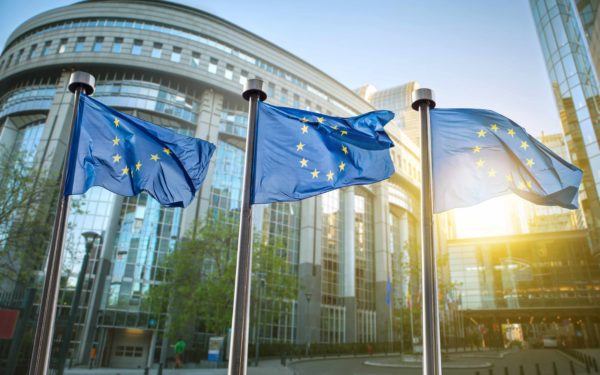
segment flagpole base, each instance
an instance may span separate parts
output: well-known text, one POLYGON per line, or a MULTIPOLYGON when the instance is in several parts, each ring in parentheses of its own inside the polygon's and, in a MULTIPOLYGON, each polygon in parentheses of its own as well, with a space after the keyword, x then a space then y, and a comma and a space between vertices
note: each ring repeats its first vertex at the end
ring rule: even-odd
POLYGON ((92 95, 95 90, 95 77, 90 74, 86 72, 80 71, 76 71, 71 74, 69 82, 68 89, 74 94, 79 87, 83 90, 87 96, 92 95))
POLYGON ((413 91, 412 94, 412 108, 416 111, 418 111, 421 104, 425 103, 429 104, 429 108, 431 109, 435 108, 436 104, 434 99, 434 95, 432 90, 427 88, 420 88, 413 91))

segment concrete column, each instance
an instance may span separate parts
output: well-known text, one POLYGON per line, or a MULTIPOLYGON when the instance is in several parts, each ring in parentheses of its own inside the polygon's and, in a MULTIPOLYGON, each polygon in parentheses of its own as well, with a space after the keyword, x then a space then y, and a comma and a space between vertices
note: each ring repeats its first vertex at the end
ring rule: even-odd
MULTIPOLYGON (((218 141, 220 122, 220 114, 223 107, 223 95, 215 92, 211 89, 208 89, 203 92, 200 102, 200 107, 194 137, 208 141, 216 145, 218 141)), ((182 216, 181 235, 186 235, 188 230, 192 228, 195 220, 203 220, 206 216, 209 207, 210 189, 212 185, 213 176, 216 162, 216 155, 217 151, 215 151, 210 163, 208 172, 204 182, 197 193, 194 199, 188 207, 183 210, 182 216)))
POLYGON ((321 294, 321 248, 322 224, 321 195, 301 201, 301 211, 299 255, 299 290, 297 299, 298 303, 298 309, 296 329, 297 333, 297 343, 305 343, 309 342, 314 343, 320 341, 320 316, 321 294), (310 294, 310 302, 307 301, 306 294, 310 294))
POLYGON ((341 264, 342 272, 341 276, 342 286, 342 298, 346 311, 345 338, 347 342, 356 342, 357 338, 357 310, 355 290, 356 290, 355 281, 355 208, 354 200, 355 190, 354 187, 343 188, 340 195, 342 211, 343 245, 341 252, 341 264))
POLYGON ((388 187, 386 182, 374 184, 373 189, 375 194, 374 199, 374 208, 373 212, 374 218, 374 240, 375 262, 376 332, 376 341, 381 342, 392 341, 391 302, 392 297, 390 294, 390 305, 387 304, 387 289, 388 277, 391 284, 392 281, 391 276, 389 232, 390 225, 389 220, 388 187))
MULTIPOLYGON (((101 307, 103 297, 105 293, 106 282, 110 272, 113 259, 115 255, 115 245, 114 241, 119 227, 119 223, 121 208, 123 201, 123 197, 115 195, 111 210, 110 223, 105 233, 101 233, 103 241, 100 257, 98 259, 97 273, 95 274, 87 311, 80 341, 81 343, 77 357, 77 363, 82 364, 87 364, 89 360, 89 353, 92 346, 95 334, 98 316, 99 311, 101 307)), ((104 349, 98 346, 98 352, 104 349)))

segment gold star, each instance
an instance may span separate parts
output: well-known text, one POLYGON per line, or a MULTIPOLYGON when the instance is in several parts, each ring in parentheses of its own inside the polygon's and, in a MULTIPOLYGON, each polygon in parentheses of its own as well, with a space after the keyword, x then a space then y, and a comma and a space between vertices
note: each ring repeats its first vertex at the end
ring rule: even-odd
POLYGON ((493 177, 495 177, 497 172, 496 172, 493 168, 488 171, 488 176, 493 177))
POLYGON ((533 188, 532 187, 532 183, 531 181, 527 181, 526 184, 529 189, 533 188))
POLYGON ((164 149, 163 147, 163 152, 167 154, 168 155, 172 154, 171 153, 171 150, 170 149, 165 147, 164 149))
POLYGON ((334 173, 330 170, 327 174, 327 179, 328 181, 332 181, 333 179, 334 173))
POLYGON ((347 135, 348 132, 344 130, 341 130, 341 135, 344 136, 342 135, 347 135))
POLYGON ((506 178, 509 183, 512 183, 513 181, 512 175, 508 174, 507 176, 506 174, 506 178))
POLYGON ((116 154, 112 156, 113 160, 113 163, 118 163, 121 159, 122 158, 120 154, 116 153, 118 154, 116 154))
POLYGON ((513 137, 514 137, 515 133, 516 134, 514 130, 515 129, 510 128, 512 129, 510 129, 507 131, 510 136, 513 137))
POLYGON ((139 161, 138 161, 135 166, 137 172, 138 171, 139 171, 142 165, 143 164, 139 161))
POLYGON ((337 130, 338 129, 338 125, 336 125, 332 126, 333 131, 334 130, 337 130))
POLYGON ((522 181, 521 181, 518 186, 519 189, 521 190, 525 190, 526 188, 526 186, 524 182, 522 181))
POLYGON ((303 134, 306 134, 308 131, 308 127, 309 126, 306 125, 302 126, 301 130, 303 134))
POLYGON ((527 159, 527 161, 526 162, 529 167, 532 167, 535 163, 532 158, 531 159, 527 159))
POLYGON ((480 146, 476 146, 473 148, 473 152, 475 153, 479 153, 481 149, 481 148, 480 146))
POLYGON ((320 125, 321 124, 324 122, 324 118, 322 117, 317 117, 317 121, 320 125))
POLYGON ((306 117, 302 117, 300 121, 304 123, 308 122, 309 121, 306 117))
POLYGON ((478 134, 478 138, 485 137, 486 133, 488 133, 484 130, 482 129, 476 134, 478 134))
POLYGON ((114 123, 115 127, 119 127, 119 121, 116 117, 114 120, 114 123))
POLYGON ((315 169, 311 172, 312 176, 313 179, 318 177, 318 176, 320 172, 316 169, 315 169))
POLYGON ((119 145, 120 140, 116 135, 115 138, 111 141, 113 142, 113 146, 115 146, 119 145))
POLYGON ((345 166, 346 166, 344 162, 341 162, 338 167, 339 167, 340 172, 341 171, 344 171, 345 170, 345 166))
POLYGON ((160 159, 158 155, 159 154, 151 154, 151 160, 154 161, 158 161, 160 159))
POLYGON ((300 161, 301 167, 307 167, 307 164, 308 160, 304 158, 303 157, 300 161))
POLYGON ((122 170, 122 175, 128 175, 129 173, 129 169, 126 165, 122 170))
POLYGON ((299 151, 303 150, 303 148, 305 145, 300 142, 296 145, 297 151, 299 151))
POLYGON ((525 141, 521 141, 521 142, 520 148, 524 148, 522 149, 527 150, 529 147, 528 143, 525 141))
POLYGON ((498 128, 497 123, 496 125, 495 123, 491 125, 491 130, 495 132, 497 132, 499 130, 499 126, 498 128))
POLYGON ((342 151, 345 152, 343 153, 347 155, 348 154, 348 150, 346 146, 344 144, 342 147, 342 151))
POLYGON ((478 168, 484 167, 483 166, 485 163, 486 162, 482 159, 479 159, 476 163, 478 168))

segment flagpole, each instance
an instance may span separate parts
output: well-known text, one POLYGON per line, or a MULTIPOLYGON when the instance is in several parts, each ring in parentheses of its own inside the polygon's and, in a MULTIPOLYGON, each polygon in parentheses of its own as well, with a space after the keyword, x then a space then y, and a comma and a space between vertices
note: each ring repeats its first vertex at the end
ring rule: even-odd
POLYGON ((433 245, 433 223, 431 161, 430 121, 429 110, 435 107, 432 89, 420 88, 412 92, 412 108, 420 112, 421 126, 421 174, 422 178, 421 201, 421 225, 422 247, 422 274, 423 296, 422 300, 423 306, 422 312, 423 370, 423 375, 442 375, 438 299, 435 253, 433 245))
POLYGON ((29 370, 29 375, 45 375, 48 371, 50 355, 55 324, 56 311, 60 280, 62 253, 69 203, 69 198, 64 195, 68 161, 74 126, 76 119, 80 93, 84 92, 88 96, 94 92, 95 78, 90 74, 76 70, 71 75, 68 88, 74 95, 74 100, 71 125, 65 155, 65 161, 61 172, 59 192, 59 201, 54 222, 52 239, 49 248, 43 289, 41 298, 33 348, 29 370))
POLYGON ((228 369, 228 375, 245 375, 247 371, 249 324, 249 305, 250 301, 252 248, 252 208, 250 202, 252 179, 252 173, 254 161, 255 133, 257 119, 258 101, 264 101, 268 96, 263 90, 263 81, 259 79, 250 79, 246 82, 242 96, 249 101, 248 126, 244 170, 244 175, 240 216, 240 229, 238 243, 234 299, 230 351, 230 357, 228 369))

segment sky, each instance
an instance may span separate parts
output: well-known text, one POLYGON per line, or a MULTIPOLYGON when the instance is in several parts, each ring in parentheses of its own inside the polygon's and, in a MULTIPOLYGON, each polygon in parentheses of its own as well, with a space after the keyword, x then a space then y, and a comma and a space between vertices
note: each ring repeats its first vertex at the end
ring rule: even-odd
MULTIPOLYGON (((485 1, 475 0, 330 0, 326 1, 236 0, 182 0, 175 1, 207 11, 242 27, 274 43, 310 63, 350 88, 354 88, 370 83, 380 90, 415 80, 434 91, 438 108, 485 108, 501 113, 524 127, 533 135, 560 132, 560 122, 530 10, 528 0, 485 1)), ((74 2, 64 0, 0 1, 0 42, 3 46, 12 31, 25 20, 46 10, 74 2)))

